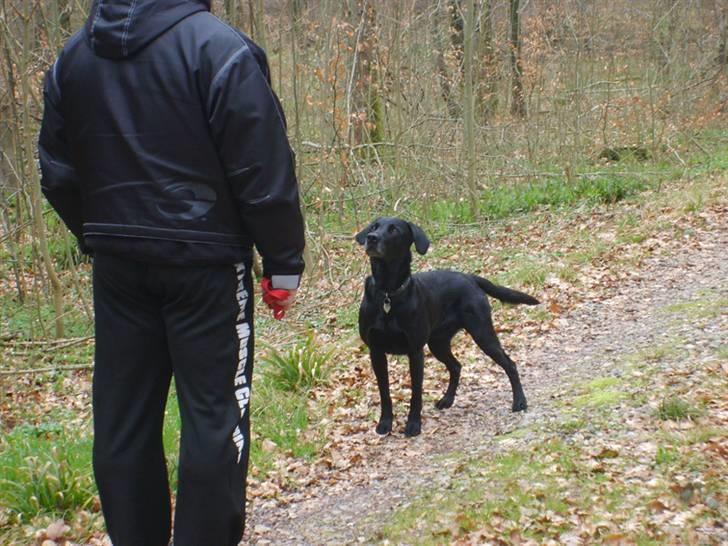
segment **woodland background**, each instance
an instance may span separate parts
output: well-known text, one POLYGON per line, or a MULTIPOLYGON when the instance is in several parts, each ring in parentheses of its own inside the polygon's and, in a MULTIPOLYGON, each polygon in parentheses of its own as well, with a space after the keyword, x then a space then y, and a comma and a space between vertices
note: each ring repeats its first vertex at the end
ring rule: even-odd
MULTIPOLYGON (((711 124, 726 109, 727 7, 721 0, 685 1, 455 1, 238 1, 215 2, 214 12, 247 32, 268 51, 274 85, 287 113, 292 144, 299 157, 299 171, 309 228, 309 264, 327 269, 326 250, 332 226, 344 232, 368 219, 372 212, 389 207, 404 215, 432 217, 433 212, 465 223, 480 219, 481 192, 517 181, 566 177, 569 182, 604 176, 598 160, 630 155, 643 159, 680 161, 680 143, 711 124), (452 200, 447 211, 433 211, 442 197, 452 200)), ((41 79, 67 38, 84 23, 88 2, 69 0, 2 0, 0 75, 0 198, 4 268, 20 300, 37 297, 53 301, 56 321, 38 320, 37 331, 64 334, 64 300, 69 294, 58 273, 78 262, 75 247, 39 194, 36 142, 42 107, 41 79)))
MULTIPOLYGON (((377 213, 395 214, 420 223, 435 239, 450 244, 433 258, 436 265, 456 263, 501 268, 511 256, 485 263, 473 253, 515 230, 509 222, 545 222, 599 211, 616 216, 617 205, 635 198, 646 207, 668 194, 681 214, 697 214, 724 198, 728 152, 728 3, 723 0, 431 0, 387 1, 361 0, 214 0, 212 12, 248 33, 267 50, 274 88, 287 114, 290 141, 296 153, 308 235, 306 288, 290 329, 261 316, 259 329, 283 349, 264 351, 263 366, 297 404, 276 415, 262 407, 252 475, 264 485, 275 472, 270 453, 280 451, 284 459, 316 460, 324 456, 328 430, 313 425, 315 401, 329 388, 343 350, 336 338, 355 333, 357 291, 367 266, 357 255, 350 236, 377 213), (285 435, 292 422, 299 434, 285 435)), ((93 356, 89 263, 40 193, 36 143, 42 111, 42 80, 65 41, 83 25, 90 2, 78 0, 0 0, 0 375, 0 472, 0 525, 6 524, 9 544, 60 516, 71 522, 78 541, 97 536, 100 523, 88 462, 88 383, 93 356)), ((563 283, 577 285, 582 271, 572 264, 561 267, 524 250, 509 280, 543 289, 554 270, 563 283)), ((549 257, 585 253, 584 263, 606 258, 606 243, 582 238, 580 248, 560 246, 549 257)), ((652 223, 659 231, 679 221, 666 212, 652 223)), ((567 228, 588 235, 595 228, 584 219, 567 228)), ((376 407, 369 378, 355 380, 376 407)), ((568 307, 562 300, 543 313, 556 316, 568 307)), ((642 222, 633 210, 625 225, 636 230, 642 222)), ((545 244, 524 234, 523 249, 545 244)), ((274 389, 261 379, 261 389, 275 399, 274 389)), ((176 430, 171 425, 169 443, 174 446, 176 430)), ((635 234, 635 245, 648 237, 635 234)))

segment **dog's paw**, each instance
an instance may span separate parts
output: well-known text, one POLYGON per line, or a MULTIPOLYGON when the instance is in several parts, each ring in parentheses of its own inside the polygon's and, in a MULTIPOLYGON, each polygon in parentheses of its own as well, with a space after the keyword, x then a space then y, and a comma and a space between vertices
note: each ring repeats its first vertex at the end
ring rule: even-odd
POLYGON ((527 402, 525 398, 522 398, 522 399, 514 401, 512 408, 513 413, 514 412, 523 411, 527 410, 527 402))
POLYGON ((376 429, 377 434, 382 435, 386 435, 392 432, 392 419, 390 418, 388 419, 380 419, 376 429))
POLYGON ((453 405, 454 401, 454 397, 443 396, 439 401, 435 403, 435 407, 440 410, 446 409, 451 407, 453 405))
POLYGON ((405 428, 405 436, 409 437, 418 436, 421 432, 421 423, 420 419, 415 421, 408 421, 405 428))

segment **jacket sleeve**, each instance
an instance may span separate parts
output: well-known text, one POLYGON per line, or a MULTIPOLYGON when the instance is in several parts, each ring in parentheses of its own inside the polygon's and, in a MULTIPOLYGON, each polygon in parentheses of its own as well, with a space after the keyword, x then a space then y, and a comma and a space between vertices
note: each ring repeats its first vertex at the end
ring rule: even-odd
POLYGON ((85 252, 83 242, 83 229, 82 200, 77 173, 70 160, 67 143, 65 136, 64 121, 60 108, 61 95, 56 76, 58 60, 46 74, 44 85, 44 109, 38 146, 41 171, 41 190, 62 220, 78 240, 81 247, 85 252))
POLYGON ((233 196, 237 200, 244 228, 250 233, 263 260, 264 276, 272 278, 275 288, 296 288, 304 265, 302 256, 305 238, 292 150, 287 137, 284 117, 277 98, 271 90, 266 74, 248 45, 241 43, 241 48, 233 54, 212 79, 207 107, 211 129, 233 196))

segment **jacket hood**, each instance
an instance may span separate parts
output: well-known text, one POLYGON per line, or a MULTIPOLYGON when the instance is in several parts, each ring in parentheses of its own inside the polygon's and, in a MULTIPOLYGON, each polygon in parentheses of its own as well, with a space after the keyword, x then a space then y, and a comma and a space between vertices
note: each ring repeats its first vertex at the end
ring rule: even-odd
POLYGON ((96 55, 107 58, 118 59, 130 57, 184 18, 196 12, 210 10, 210 0, 94 0, 85 28, 86 39, 96 55))

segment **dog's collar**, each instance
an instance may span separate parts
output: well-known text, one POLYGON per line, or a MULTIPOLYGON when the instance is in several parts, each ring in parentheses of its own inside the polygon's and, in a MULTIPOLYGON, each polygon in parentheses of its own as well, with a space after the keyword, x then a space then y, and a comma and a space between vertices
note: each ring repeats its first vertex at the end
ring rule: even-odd
POLYGON ((383 311, 387 314, 391 311, 391 297, 395 297, 404 292, 411 282, 413 278, 409 275, 402 285, 392 292, 388 292, 384 291, 383 311))

